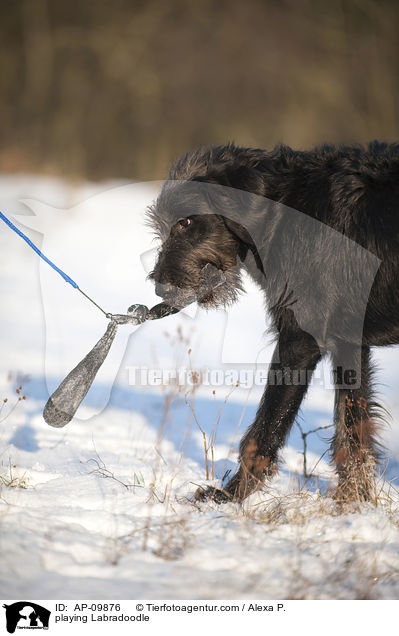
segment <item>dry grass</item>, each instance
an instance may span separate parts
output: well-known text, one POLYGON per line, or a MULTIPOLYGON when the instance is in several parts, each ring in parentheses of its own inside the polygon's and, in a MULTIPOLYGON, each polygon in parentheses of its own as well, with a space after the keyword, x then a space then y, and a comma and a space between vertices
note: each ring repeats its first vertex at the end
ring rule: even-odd
POLYGON ((86 461, 80 461, 81 464, 89 468, 88 474, 90 475, 94 474, 104 478, 111 479, 118 483, 128 490, 134 490, 138 488, 144 488, 144 479, 141 473, 138 474, 134 473, 132 483, 127 483, 116 476, 115 473, 108 469, 100 456, 96 453, 96 457, 92 458, 86 461))
POLYGON ((0 473, 0 487, 17 488, 26 489, 30 487, 28 480, 26 477, 26 473, 19 475, 15 474, 14 471, 18 467, 12 463, 11 458, 9 460, 6 471, 0 473))
MULTIPOLYGON (((3 462, 1 463, 0 474, 0 487, 13 488, 19 488, 26 489, 30 487, 25 472, 21 475, 16 474, 17 467, 9 457, 5 470, 3 462)), ((0 424, 2 424, 17 408, 22 402, 26 400, 26 395, 24 394, 22 385, 19 383, 14 391, 15 395, 12 398, 4 397, 0 405, 0 424)))
POLYGON ((16 397, 14 399, 6 397, 2 399, 4 400, 0 404, 0 424, 4 422, 15 410, 21 402, 26 400, 26 396, 23 392, 23 388, 22 385, 18 385, 18 386, 15 390, 16 397))

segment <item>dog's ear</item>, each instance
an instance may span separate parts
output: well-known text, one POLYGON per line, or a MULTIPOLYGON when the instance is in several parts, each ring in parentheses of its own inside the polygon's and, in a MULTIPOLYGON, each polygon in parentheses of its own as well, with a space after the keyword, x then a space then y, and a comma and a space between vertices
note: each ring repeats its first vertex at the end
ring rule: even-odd
POLYGON ((226 227, 243 245, 252 249, 256 245, 248 230, 236 220, 224 215, 221 210, 230 210, 233 216, 239 217, 239 210, 243 209, 249 205, 255 205, 253 200, 248 197, 248 194, 264 196, 265 192, 265 186, 263 177, 260 171, 250 166, 236 162, 225 162, 219 164, 213 165, 206 175, 200 177, 196 177, 196 181, 204 182, 218 185, 233 189, 237 191, 233 196, 226 191, 226 197, 214 197, 213 202, 213 208, 218 210, 217 214, 223 221, 226 227), (232 213, 232 209, 236 209, 237 214, 232 213))
POLYGON ((218 215, 222 220, 227 229, 238 239, 246 246, 251 247, 255 245, 253 239, 248 231, 239 223, 223 215, 218 215))
POLYGON ((259 270, 264 274, 264 269, 261 258, 258 251, 254 240, 248 230, 239 223, 223 215, 218 215, 222 220, 226 227, 240 242, 240 247, 238 253, 239 257, 244 261, 247 256, 248 252, 252 252, 256 264, 259 270))

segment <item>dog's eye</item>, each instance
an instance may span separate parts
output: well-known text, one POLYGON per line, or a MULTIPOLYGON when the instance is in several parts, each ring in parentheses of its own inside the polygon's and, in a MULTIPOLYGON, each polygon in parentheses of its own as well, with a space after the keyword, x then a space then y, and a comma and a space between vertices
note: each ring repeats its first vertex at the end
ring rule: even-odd
POLYGON ((191 225, 192 224, 192 220, 189 218, 183 218, 178 221, 178 222, 181 227, 185 228, 191 225))

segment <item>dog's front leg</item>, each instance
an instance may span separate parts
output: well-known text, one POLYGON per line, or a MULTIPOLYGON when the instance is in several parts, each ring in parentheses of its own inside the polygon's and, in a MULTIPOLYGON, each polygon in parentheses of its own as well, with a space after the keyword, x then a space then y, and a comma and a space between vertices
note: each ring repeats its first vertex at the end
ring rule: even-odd
POLYGON ((223 489, 210 488, 197 490, 195 497, 200 500, 210 498, 219 503, 233 500, 241 501, 252 492, 260 488, 266 476, 271 476, 277 469, 278 450, 283 446, 307 389, 312 374, 321 356, 319 348, 313 337, 301 330, 290 331, 281 331, 270 368, 268 382, 254 422, 247 431, 240 444, 240 468, 223 489))

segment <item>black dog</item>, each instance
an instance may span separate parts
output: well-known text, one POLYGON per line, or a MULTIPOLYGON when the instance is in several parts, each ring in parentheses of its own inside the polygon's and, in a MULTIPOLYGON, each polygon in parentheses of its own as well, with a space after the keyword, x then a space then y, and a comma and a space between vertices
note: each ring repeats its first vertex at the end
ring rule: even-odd
POLYGON ((173 307, 182 307, 202 285, 201 273, 208 262, 224 272, 225 282, 198 300, 205 308, 234 302, 240 289, 240 270, 244 267, 264 292, 278 343, 269 371, 269 379, 254 422, 243 437, 240 446, 240 468, 223 490, 208 489, 197 493, 198 498, 212 497, 217 501, 242 500, 276 471, 278 454, 294 421, 314 370, 323 355, 331 355, 335 390, 335 432, 332 443, 332 452, 338 471, 338 496, 343 499, 367 500, 373 496, 374 471, 379 452, 375 436, 380 409, 373 396, 370 346, 399 344, 399 145, 373 142, 367 148, 323 146, 303 153, 281 145, 270 152, 227 145, 202 149, 185 155, 172 167, 158 199, 149 212, 151 224, 162 240, 162 247, 152 276, 158 294, 173 307))

